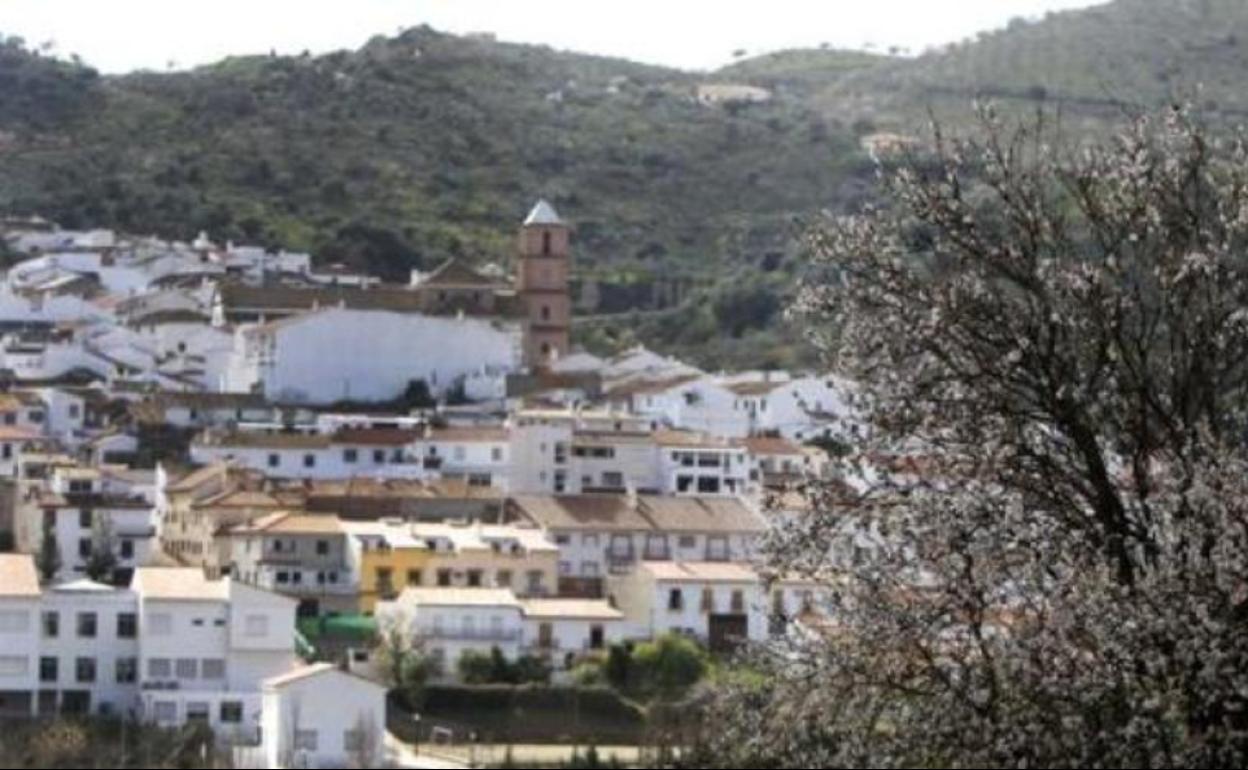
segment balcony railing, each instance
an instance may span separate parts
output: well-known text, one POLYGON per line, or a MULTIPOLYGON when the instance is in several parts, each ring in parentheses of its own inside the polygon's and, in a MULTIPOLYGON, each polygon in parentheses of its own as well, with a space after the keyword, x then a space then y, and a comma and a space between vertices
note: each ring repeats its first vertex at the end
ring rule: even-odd
POLYGON ((428 640, 489 642, 498 643, 519 641, 521 637, 521 630, 471 629, 420 628, 417 635, 428 640))

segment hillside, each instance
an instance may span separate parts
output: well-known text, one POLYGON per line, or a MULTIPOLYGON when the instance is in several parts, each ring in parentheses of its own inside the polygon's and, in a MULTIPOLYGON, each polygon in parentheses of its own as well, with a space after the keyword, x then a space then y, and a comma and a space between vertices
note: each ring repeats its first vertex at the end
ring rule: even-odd
POLYGON ((1153 105, 1175 98, 1193 99, 1212 114, 1243 115, 1248 104, 1238 85, 1248 70, 1248 4, 1238 0, 1118 0, 1089 9, 1048 15, 911 59, 822 49, 775 52, 701 74, 416 28, 351 51, 320 56, 235 58, 188 72, 99 77, 86 66, 41 58, 11 43, 0 47, 0 211, 39 212, 69 226, 101 225, 184 238, 206 229, 216 237, 281 244, 404 280, 408 270, 458 255, 479 262, 507 260, 516 223, 536 196, 548 196, 577 226, 577 261, 586 313, 640 310, 635 322, 588 328, 583 339, 600 348, 629 341, 632 336, 691 355, 707 365, 789 363, 799 352, 776 324, 801 262, 795 237, 818 210, 850 210, 870 195, 873 171, 860 139, 877 131, 921 132, 930 108, 944 120, 960 121, 976 96, 990 96, 1019 111, 1060 103, 1068 124, 1093 131, 1120 117, 1122 105, 1153 105), (698 103, 699 86, 767 88, 766 102, 698 103))
POLYGON ((48 133, 28 131, 0 160, 0 206, 42 211, 67 225, 95 223, 182 236, 204 228, 223 237, 267 240, 360 264, 399 277, 452 255, 501 260, 510 254, 512 229, 533 199, 544 194, 578 224, 579 254, 587 266, 702 274, 715 263, 751 264, 787 241, 787 214, 835 199, 854 158, 855 138, 792 101, 741 111, 704 107, 693 100, 694 77, 680 72, 540 48, 449 36, 419 28, 393 39, 377 38, 359 51, 312 58, 269 57, 234 59, 187 73, 134 75, 104 79, 96 89, 103 98, 89 117, 48 133))
POLYGON ((1117 0, 1083 10, 1052 13, 1033 23, 1018 19, 1006 27, 916 58, 859 71, 824 86, 811 102, 825 112, 874 121, 885 127, 911 129, 926 118, 930 107, 945 121, 965 116, 967 102, 978 95, 993 98, 1005 107, 1029 110, 1038 104, 1061 104, 1067 115, 1091 119, 1117 118, 1123 105, 1152 107, 1176 100, 1191 101, 1207 111, 1233 115, 1248 114, 1248 98, 1241 85, 1248 68, 1248 4, 1238 0, 1117 0))

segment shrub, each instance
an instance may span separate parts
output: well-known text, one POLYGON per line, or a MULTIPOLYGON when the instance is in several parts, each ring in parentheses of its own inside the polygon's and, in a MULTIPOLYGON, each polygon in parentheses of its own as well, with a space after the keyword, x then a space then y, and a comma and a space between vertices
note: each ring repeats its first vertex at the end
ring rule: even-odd
POLYGON ((675 634, 667 634, 654 641, 639 645, 634 652, 632 663, 634 670, 633 677, 637 686, 646 691, 663 693, 669 695, 682 692, 701 680, 708 668, 707 654, 693 641, 675 634))

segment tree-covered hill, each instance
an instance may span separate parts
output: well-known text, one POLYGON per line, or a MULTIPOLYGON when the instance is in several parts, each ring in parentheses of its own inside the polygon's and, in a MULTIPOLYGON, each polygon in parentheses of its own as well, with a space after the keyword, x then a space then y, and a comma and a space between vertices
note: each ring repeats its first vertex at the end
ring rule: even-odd
MULTIPOLYGON (((1248 106, 1238 84, 1248 72, 1248 4, 1240 0, 1120 0, 1085 10, 1057 13, 912 58, 821 49, 784 51, 739 61, 714 73, 693 73, 419 28, 348 51, 319 56, 237 57, 193 71, 101 77, 84 65, 45 58, 12 41, 0 46, 0 211, 40 213, 67 226, 101 226, 187 238, 198 232, 307 250, 397 278, 457 254, 479 262, 507 260, 514 227, 534 198, 545 195, 577 226, 577 268, 597 286, 598 310, 672 308, 663 315, 639 315, 636 327, 647 341, 691 351, 706 364, 791 362, 794 350, 775 325, 801 260, 795 237, 817 211, 851 209, 870 194, 874 171, 861 139, 877 131, 920 133, 931 109, 943 118, 965 117, 975 96, 993 96, 1012 110, 1059 103, 1073 128, 1096 129, 1127 106, 1184 98, 1216 113, 1239 116, 1248 106), (766 87, 773 97, 764 103, 699 103, 699 85, 766 87)), ((606 325, 588 333, 591 343, 618 342, 623 330, 606 325)))

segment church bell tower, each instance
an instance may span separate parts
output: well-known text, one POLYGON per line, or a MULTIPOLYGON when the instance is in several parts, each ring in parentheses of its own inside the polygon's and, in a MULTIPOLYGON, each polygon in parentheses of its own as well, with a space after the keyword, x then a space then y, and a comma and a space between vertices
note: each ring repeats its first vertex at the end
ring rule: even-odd
POLYGON ((547 201, 539 199, 520 229, 517 265, 516 290, 525 318, 525 359, 530 367, 541 368, 568 354, 571 318, 570 275, 570 228, 547 201))

